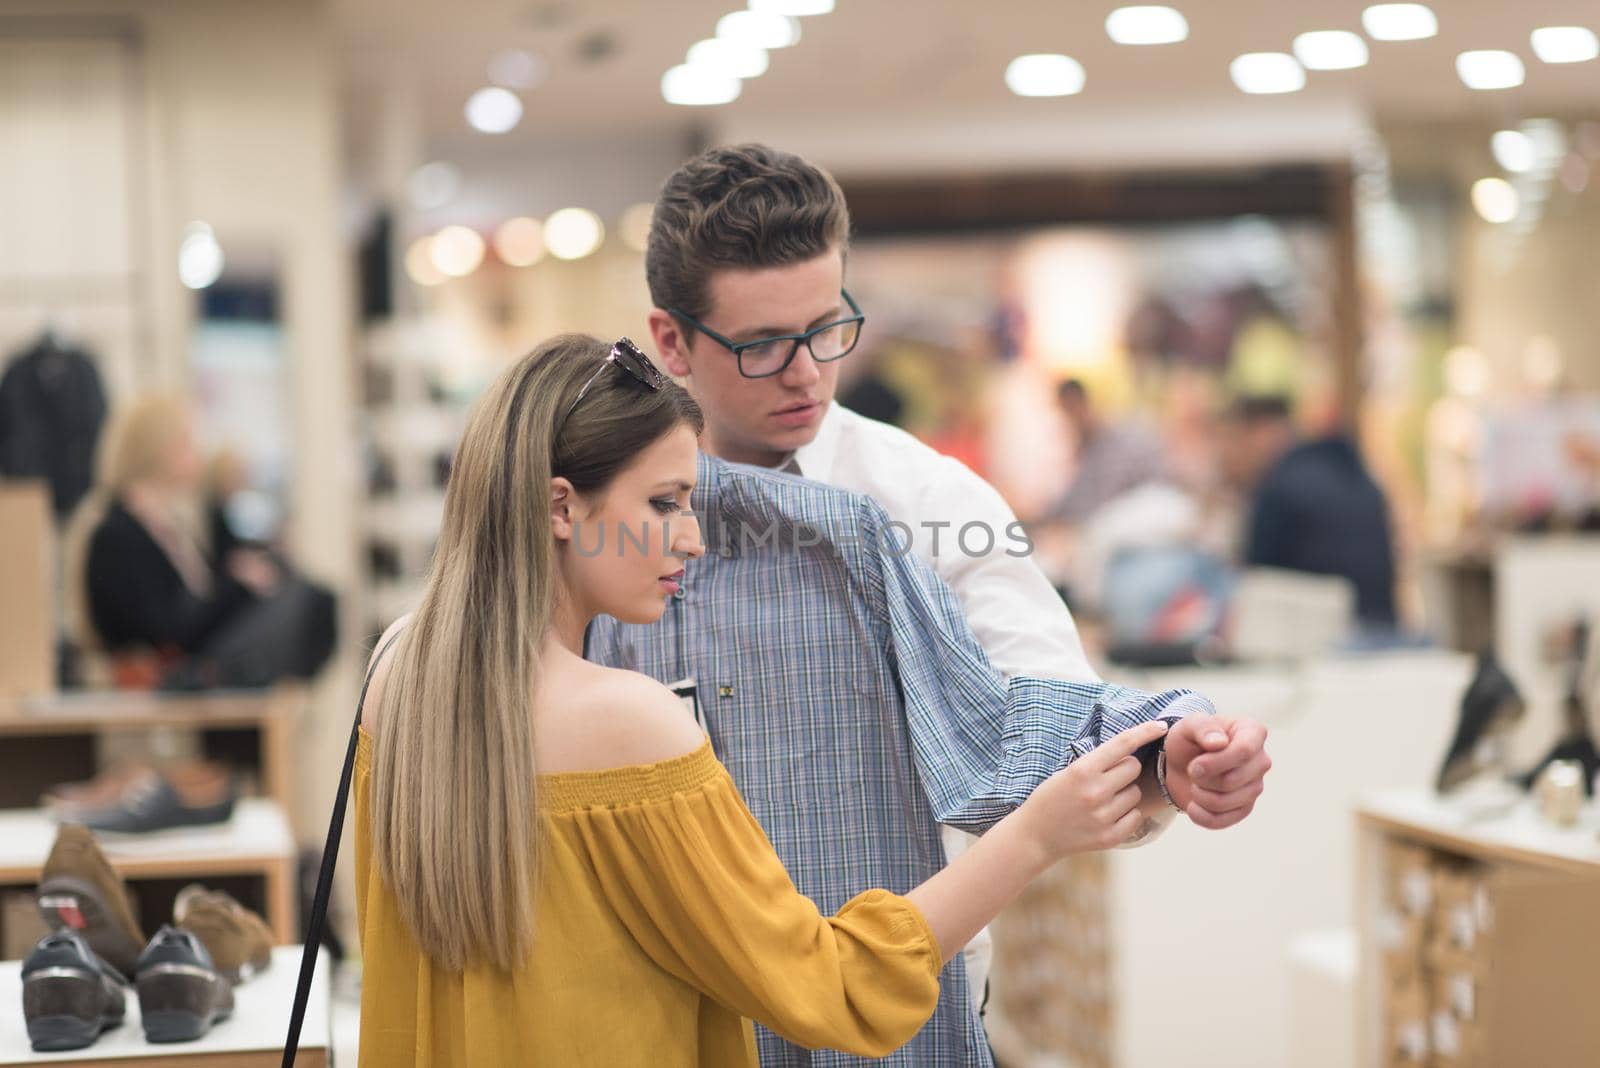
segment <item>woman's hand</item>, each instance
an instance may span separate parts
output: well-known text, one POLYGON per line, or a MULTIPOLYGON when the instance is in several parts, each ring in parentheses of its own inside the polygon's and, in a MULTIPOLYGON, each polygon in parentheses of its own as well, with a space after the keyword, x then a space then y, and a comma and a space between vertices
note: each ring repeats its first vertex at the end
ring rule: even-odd
POLYGON ((1141 747, 1161 739, 1167 731, 1167 723, 1153 719, 1122 732, 1043 782, 1017 811, 1025 820, 1028 837, 1050 863, 1068 854, 1111 849, 1129 840, 1141 828, 1144 818, 1139 809, 1142 794, 1137 784, 1143 768, 1135 754, 1141 747))

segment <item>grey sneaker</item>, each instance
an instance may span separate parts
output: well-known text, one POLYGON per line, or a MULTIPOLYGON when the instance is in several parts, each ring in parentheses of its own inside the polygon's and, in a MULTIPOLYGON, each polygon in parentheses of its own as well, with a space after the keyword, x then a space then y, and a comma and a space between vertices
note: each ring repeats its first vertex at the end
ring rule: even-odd
POLYGON ((232 986, 218 971, 204 945, 192 932, 165 925, 152 939, 138 960, 135 982, 139 995, 142 1023, 146 1038, 153 1043, 192 1041, 205 1035, 213 1026, 231 1016, 234 1006, 232 986))
POLYGON ((61 930, 44 936, 29 955, 22 967, 24 1019, 32 1048, 38 1052, 76 1050, 92 1045, 102 1032, 122 1024, 125 1012, 124 986, 119 975, 96 956, 82 937, 72 930, 61 930))

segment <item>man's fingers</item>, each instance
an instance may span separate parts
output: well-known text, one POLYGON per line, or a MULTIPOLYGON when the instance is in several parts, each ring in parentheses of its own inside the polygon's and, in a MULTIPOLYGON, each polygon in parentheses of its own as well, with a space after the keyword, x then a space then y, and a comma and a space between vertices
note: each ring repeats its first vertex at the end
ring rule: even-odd
POLYGON ((1198 804, 1211 813, 1227 812, 1250 804, 1263 793, 1263 783, 1257 781, 1230 791, 1220 792, 1206 789, 1197 785, 1192 786, 1192 796, 1194 803, 1198 804))
POLYGON ((1272 767, 1272 762, 1269 755, 1263 751, 1258 753, 1245 764, 1219 776, 1210 774, 1198 777, 1191 772, 1191 781, 1202 784, 1208 789, 1218 792, 1227 792, 1237 790, 1254 782, 1259 782, 1272 767))
POLYGON ((1193 824, 1206 829, 1219 830, 1228 828, 1238 823, 1248 816, 1253 808, 1253 804, 1220 813, 1209 810, 1196 803, 1191 803, 1185 813, 1193 824))
POLYGON ((1219 778, 1226 773, 1243 766, 1264 748, 1265 731, 1252 723, 1250 730, 1242 729, 1237 731, 1226 747, 1220 752, 1202 754, 1191 762, 1188 772, 1191 778, 1219 778))
POLYGON ((1083 759, 1092 761, 1102 770, 1108 769, 1123 758, 1131 756, 1143 746, 1159 739, 1167 732, 1167 724, 1160 720, 1149 720, 1121 732, 1099 746, 1083 759))

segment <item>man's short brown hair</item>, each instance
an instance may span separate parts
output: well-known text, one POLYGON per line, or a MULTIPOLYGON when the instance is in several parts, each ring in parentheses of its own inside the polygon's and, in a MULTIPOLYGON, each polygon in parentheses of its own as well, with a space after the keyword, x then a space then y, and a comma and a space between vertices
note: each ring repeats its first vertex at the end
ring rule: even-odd
POLYGON ((834 247, 844 251, 849 237, 849 215, 842 191, 830 174, 797 156, 755 143, 715 148, 689 160, 668 178, 655 204, 646 254, 646 276, 654 306, 702 318, 709 312, 708 280, 715 270, 775 267, 810 260, 834 247))

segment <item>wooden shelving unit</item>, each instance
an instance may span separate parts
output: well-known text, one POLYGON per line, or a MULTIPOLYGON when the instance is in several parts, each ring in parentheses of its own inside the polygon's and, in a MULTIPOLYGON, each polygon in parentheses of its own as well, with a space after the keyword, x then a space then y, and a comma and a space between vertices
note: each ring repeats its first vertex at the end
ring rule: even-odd
POLYGON ((1495 818, 1475 818, 1468 809, 1417 789, 1370 796, 1357 809, 1357 917, 1359 940, 1358 1047, 1363 1068, 1410 1065, 1434 1068, 1600 1064, 1600 1018, 1593 1001, 1600 988, 1600 812, 1591 805, 1576 828, 1556 828, 1542 821, 1530 800, 1495 818))

